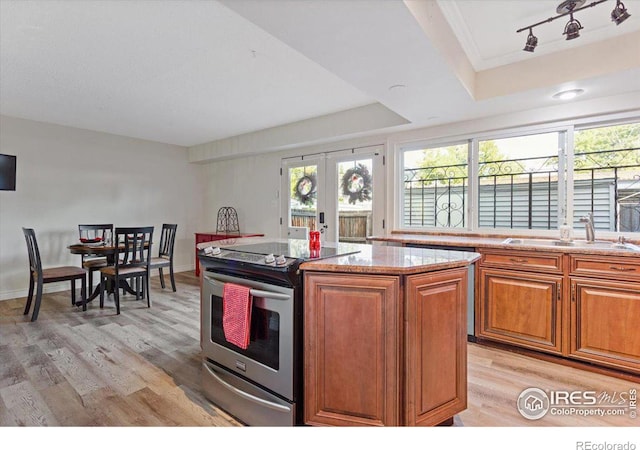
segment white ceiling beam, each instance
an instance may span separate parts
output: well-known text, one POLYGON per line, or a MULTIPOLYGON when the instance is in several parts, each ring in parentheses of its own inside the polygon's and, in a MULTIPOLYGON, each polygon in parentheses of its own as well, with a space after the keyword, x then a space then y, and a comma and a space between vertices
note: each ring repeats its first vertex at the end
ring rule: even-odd
POLYGON ((244 134, 191 147, 188 150, 190 162, 206 162, 241 157, 282 150, 299 146, 344 139, 375 131, 381 131, 409 123, 409 121, 380 104, 376 103, 362 107, 258 131, 244 134))

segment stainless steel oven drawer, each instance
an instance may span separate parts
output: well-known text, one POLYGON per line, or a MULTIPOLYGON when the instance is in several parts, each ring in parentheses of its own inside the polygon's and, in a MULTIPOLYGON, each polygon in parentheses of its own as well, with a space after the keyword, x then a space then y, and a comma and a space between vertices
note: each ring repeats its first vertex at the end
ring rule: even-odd
POLYGON ((205 360, 203 361, 202 386, 206 396, 218 406, 228 412, 247 425, 256 426, 295 426, 296 406, 268 392, 205 360))

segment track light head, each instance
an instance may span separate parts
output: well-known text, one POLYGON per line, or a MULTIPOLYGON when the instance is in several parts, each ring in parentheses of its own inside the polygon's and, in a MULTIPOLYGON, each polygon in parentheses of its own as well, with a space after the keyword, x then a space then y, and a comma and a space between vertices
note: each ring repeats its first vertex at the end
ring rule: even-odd
POLYGON ((619 0, 617 0, 616 6, 614 8, 611 14, 611 19, 616 25, 620 24, 630 17, 630 15, 627 10, 624 4, 619 0))
POLYGON ((563 34, 567 36, 565 40, 571 40, 579 37, 580 35, 579 31, 583 28, 579 21, 573 17, 573 13, 570 16, 570 21, 566 25, 563 34))
POLYGON ((538 42, 538 37, 534 36, 531 29, 529 29, 529 33, 525 46, 523 50, 526 51, 530 52, 534 52, 535 48, 536 47, 538 42))

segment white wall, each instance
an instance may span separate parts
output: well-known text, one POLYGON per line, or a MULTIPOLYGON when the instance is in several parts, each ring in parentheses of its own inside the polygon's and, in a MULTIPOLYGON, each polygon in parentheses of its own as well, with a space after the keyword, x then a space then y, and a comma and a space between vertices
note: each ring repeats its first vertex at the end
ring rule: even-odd
POLYGON ((384 137, 374 136, 335 143, 330 143, 283 151, 267 153, 257 156, 247 156, 207 163, 203 163, 207 185, 205 201, 207 213, 206 221, 212 225, 207 228, 215 232, 217 211, 221 206, 232 206, 238 211, 241 233, 260 233, 273 238, 282 237, 279 219, 283 211, 279 192, 281 188, 280 170, 283 158, 346 149, 384 144, 384 137))
MULTIPOLYGON (((394 227, 396 199, 399 195, 396 188, 396 149, 403 143, 414 141, 431 140, 442 141, 447 139, 527 126, 551 126, 560 122, 583 123, 631 116, 640 117, 640 92, 632 94, 574 102, 533 110, 521 111, 494 117, 486 117, 468 121, 352 139, 267 153, 257 156, 249 156, 228 159, 234 150, 224 148, 224 140, 189 148, 192 161, 201 161, 205 158, 224 158, 222 160, 205 163, 207 181, 206 200, 210 228, 215 229, 215 213, 220 206, 234 206, 239 212, 241 232, 259 232, 271 237, 280 237, 280 203, 278 196, 280 185, 279 170, 282 158, 297 155, 304 155, 370 145, 385 144, 387 150, 386 185, 386 221, 389 233, 394 227)), ((256 148, 243 148, 243 152, 250 154, 268 150, 260 147, 261 140, 247 138, 246 143, 252 142, 256 148)), ((282 136, 280 141, 291 142, 295 136, 282 136)))
MULTIPOLYGON (((0 300, 25 296, 28 288, 28 261, 25 240, 20 227, 30 227, 35 229, 44 266, 79 265, 80 257, 69 253, 67 246, 78 241, 78 223, 112 223, 116 226, 155 226, 154 242, 159 242, 162 223, 178 223, 174 262, 177 271, 193 270, 194 233, 202 228, 204 215, 202 211, 203 167, 189 163, 186 148, 78 129, 0 116, 0 153, 17 155, 17 188, 15 192, 0 190, 0 300)), ((68 288, 68 283, 47 285, 47 292, 68 288)))
POLYGON ((204 231, 215 231, 217 222, 217 213, 219 208, 225 206, 233 206, 238 213, 240 229, 241 233, 260 233, 270 237, 279 237, 279 198, 278 200, 280 158, 272 153, 262 156, 255 156, 217 162, 204 165, 206 178, 208 182, 205 199, 206 205, 206 226, 204 231))

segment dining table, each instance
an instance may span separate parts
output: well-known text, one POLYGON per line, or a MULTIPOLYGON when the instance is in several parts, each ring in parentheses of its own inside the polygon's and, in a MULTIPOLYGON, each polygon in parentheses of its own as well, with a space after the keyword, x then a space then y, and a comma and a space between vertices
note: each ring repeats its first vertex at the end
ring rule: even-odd
MULTIPOLYGON (((68 248, 71 254, 89 256, 101 256, 106 257, 107 266, 115 265, 115 258, 117 247, 112 244, 107 244, 103 241, 99 242, 82 242, 69 245, 68 248)), ((118 287, 124 289, 124 291, 134 295, 139 294, 130 285, 126 279, 121 279, 118 287)), ((100 285, 98 284, 92 293, 86 299, 87 304, 100 295, 100 285)), ((116 287, 108 280, 106 287, 106 292, 111 295, 116 287)), ((83 306, 83 302, 76 302, 76 306, 83 306)), ((120 250, 124 249, 124 245, 120 244, 120 250)), ((148 248, 148 243, 145 243, 145 248, 148 248)))

